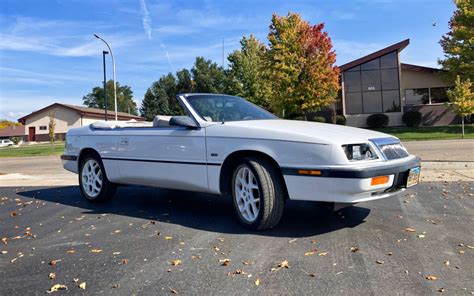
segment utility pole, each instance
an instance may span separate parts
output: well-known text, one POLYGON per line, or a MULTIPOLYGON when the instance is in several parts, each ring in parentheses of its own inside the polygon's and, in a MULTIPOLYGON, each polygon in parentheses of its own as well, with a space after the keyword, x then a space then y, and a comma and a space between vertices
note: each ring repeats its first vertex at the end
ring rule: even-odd
POLYGON ((104 88, 104 101, 105 117, 105 121, 109 120, 108 119, 107 109, 108 111, 108 109, 106 85, 107 82, 106 77, 106 68, 105 55, 109 53, 107 51, 103 51, 103 74, 104 78, 103 82, 104 88))
POLYGON ((115 61, 113 53, 111 48, 107 42, 98 35, 96 34, 93 35, 98 39, 102 40, 106 45, 108 49, 112 59, 113 73, 114 92, 115 117, 115 121, 119 120, 118 119, 117 108, 117 96, 116 85, 115 66, 115 61))

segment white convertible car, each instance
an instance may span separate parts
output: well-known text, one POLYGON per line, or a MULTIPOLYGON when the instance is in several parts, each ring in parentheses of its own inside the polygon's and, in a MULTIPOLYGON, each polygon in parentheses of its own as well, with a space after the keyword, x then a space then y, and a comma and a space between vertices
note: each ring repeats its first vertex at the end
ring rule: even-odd
POLYGON ((172 116, 156 116, 153 122, 97 122, 90 125, 69 130, 66 139, 66 152, 62 157, 64 168, 79 175, 80 188, 85 198, 91 201, 101 201, 112 197, 118 184, 142 185, 219 194, 232 198, 238 220, 245 226, 255 229, 266 229, 274 227, 280 221, 286 199, 297 200, 333 202, 338 207, 392 196, 417 183, 420 172, 420 158, 409 154, 397 138, 389 135, 368 130, 323 123, 283 120, 239 97, 213 94, 184 94, 176 96, 183 113, 172 116))

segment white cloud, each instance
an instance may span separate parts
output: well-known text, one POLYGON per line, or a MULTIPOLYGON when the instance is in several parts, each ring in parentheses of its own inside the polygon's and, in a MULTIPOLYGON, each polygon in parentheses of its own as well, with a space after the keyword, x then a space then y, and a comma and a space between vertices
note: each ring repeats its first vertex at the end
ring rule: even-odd
MULTIPOLYGON (((78 57, 83 56, 93 56, 99 54, 103 48, 103 44, 102 44, 91 37, 83 36, 81 40, 91 39, 91 41, 85 42, 77 42, 76 40, 77 45, 63 45, 64 43, 74 41, 72 38, 69 40, 57 37, 48 37, 29 35, 24 35, 20 36, 9 34, 4 34, 0 33, 0 50, 23 51, 41 53, 56 56, 78 57)), ((135 36, 125 35, 113 35, 106 38, 109 44, 115 49, 131 45, 140 39, 135 36)))
POLYGON ((140 0, 140 5, 143 16, 142 21, 143 24, 143 28, 146 34, 148 39, 151 39, 152 35, 151 24, 151 20, 149 16, 149 13, 147 9, 145 0, 140 0))

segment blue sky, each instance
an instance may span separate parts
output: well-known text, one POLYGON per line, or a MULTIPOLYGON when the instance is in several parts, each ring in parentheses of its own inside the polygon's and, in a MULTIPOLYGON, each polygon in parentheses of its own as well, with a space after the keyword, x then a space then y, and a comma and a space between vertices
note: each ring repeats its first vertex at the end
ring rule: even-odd
POLYGON ((196 56, 203 56, 221 64, 222 44, 224 38, 226 54, 240 47, 238 42, 243 35, 253 34, 267 44, 266 36, 272 13, 284 15, 290 11, 302 14, 303 18, 314 24, 324 22, 337 54, 337 63, 341 64, 410 37, 410 45, 402 52, 401 62, 437 67, 437 58, 442 57, 442 51, 438 43, 441 36, 448 31, 448 22, 455 7, 450 0, 353 0, 264 1, 252 0, 223 1, 92 0, 0 0, 0 118, 15 119, 54 102, 82 105, 82 97, 102 82, 102 51, 105 45, 91 35, 96 32, 109 42, 116 56, 117 80, 132 87, 138 107, 148 86, 164 74, 185 68, 191 68, 196 56))

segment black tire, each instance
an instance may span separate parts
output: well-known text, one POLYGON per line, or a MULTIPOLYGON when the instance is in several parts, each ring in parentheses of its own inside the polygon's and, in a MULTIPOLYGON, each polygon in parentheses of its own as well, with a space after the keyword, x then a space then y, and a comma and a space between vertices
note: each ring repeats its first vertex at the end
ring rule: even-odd
POLYGON ((89 154, 82 158, 79 167, 79 185, 81 192, 85 199, 91 202, 103 202, 109 200, 114 196, 116 189, 116 184, 110 182, 107 177, 102 161, 99 155, 95 154, 89 154), (83 171, 86 165, 91 161, 95 162, 98 166, 102 175, 102 185, 100 186, 100 190, 96 193, 90 193, 90 188, 92 188, 85 183, 84 184, 83 171), (88 190, 84 187, 88 186, 88 190))
MULTIPOLYGON (((242 225, 250 229, 257 230, 264 230, 273 228, 278 224, 282 216, 285 202, 286 191, 279 171, 269 162, 263 159, 252 157, 247 157, 238 162, 234 168, 232 175, 231 181, 229 182, 230 188, 229 192, 232 198, 237 218, 242 225), (255 220, 245 218, 245 215, 239 207, 239 201, 241 207, 246 208, 241 204, 245 201, 242 195, 238 198, 239 193, 236 193, 236 189, 241 192, 245 189, 235 182, 239 172, 245 171, 246 167, 254 174, 258 188, 252 190, 258 190, 259 202, 259 207, 257 215, 252 211, 254 217, 256 216, 255 220)), ((247 211, 253 207, 248 207, 247 211)), ((253 196, 257 194, 252 193, 253 196)))

